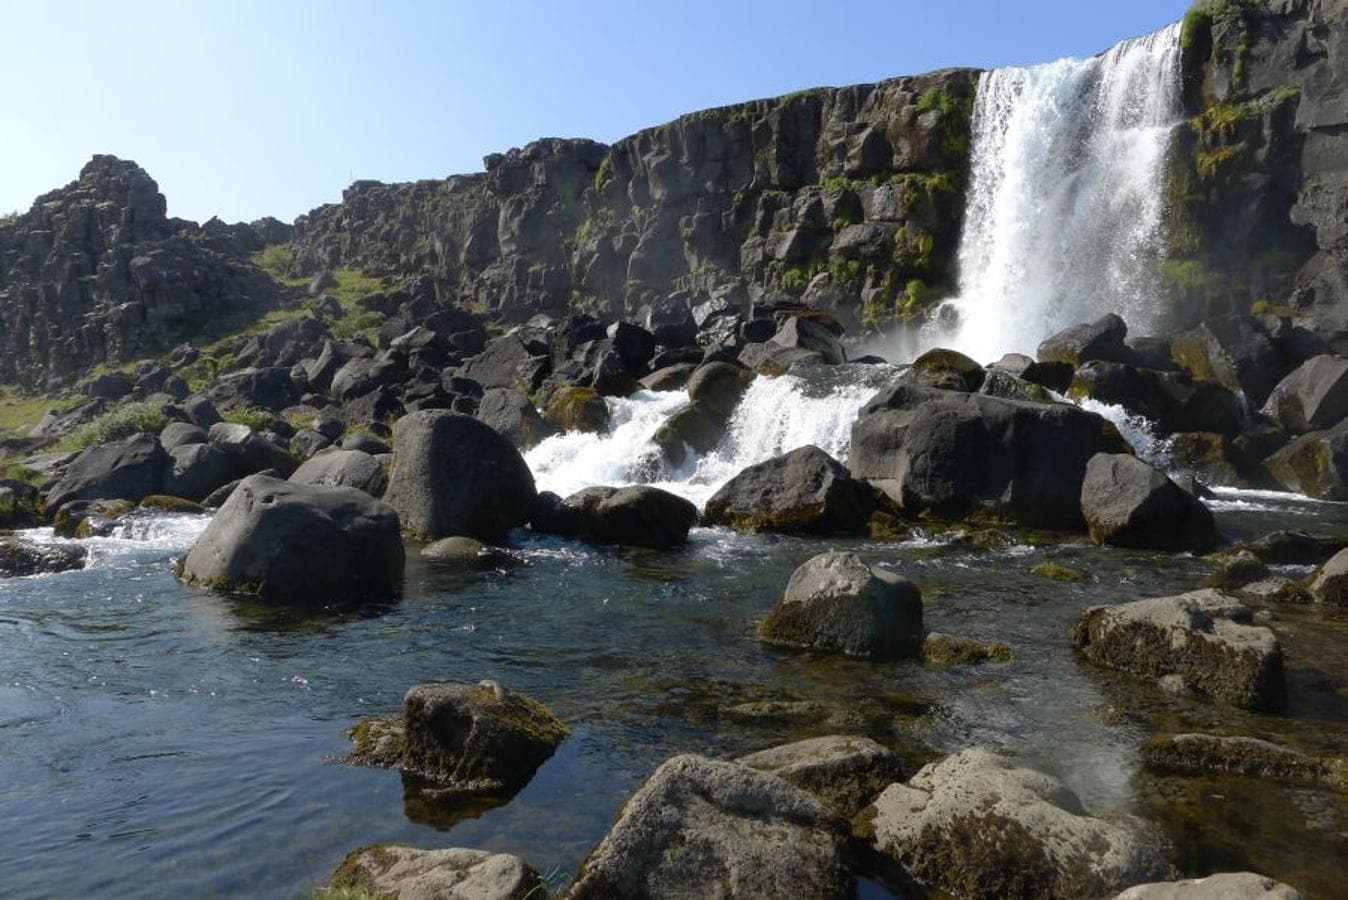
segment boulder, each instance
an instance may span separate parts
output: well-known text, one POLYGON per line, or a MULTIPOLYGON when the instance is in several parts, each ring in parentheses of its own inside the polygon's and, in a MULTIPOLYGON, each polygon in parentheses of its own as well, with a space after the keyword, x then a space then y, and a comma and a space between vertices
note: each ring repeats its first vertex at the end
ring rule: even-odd
POLYGON ((41 495, 37 488, 23 481, 0 478, 0 530, 7 529, 31 527, 41 523, 43 505, 41 495))
POLYGON ((581 866, 568 895, 571 900, 607 900, 618 897, 639 897, 655 900, 696 897, 849 899, 855 888, 845 862, 844 834, 827 807, 806 792, 773 775, 739 765, 686 754, 663 763, 625 803, 614 825, 581 866))
POLYGON ((508 565, 515 560, 508 551, 491 547, 471 538, 463 537, 447 537, 424 546, 420 553, 421 557, 438 564, 465 569, 494 569, 502 565, 508 565))
POLYGON ((386 898, 393 900, 522 900, 547 896, 546 883, 540 874, 518 857, 509 854, 459 848, 427 850, 397 845, 383 844, 359 849, 348 854, 331 878, 330 888, 350 892, 355 896, 386 898))
POLYGON ((709 524, 722 525, 744 531, 813 534, 853 533, 865 530, 873 504, 869 487, 853 479, 847 468, 816 446, 808 445, 745 469, 725 484, 706 502, 705 517, 709 524))
POLYGON ((692 363, 677 363, 656 370, 638 380, 641 387, 647 390, 659 392, 679 390, 685 388, 688 381, 697 366, 692 363))
POLYGON ((922 768, 908 784, 892 784, 858 818, 854 826, 878 853, 903 867, 914 880, 963 898, 1069 898, 1102 896, 1134 883, 1170 875, 1161 835, 1139 818, 1120 816, 1108 820, 1089 816, 1076 794, 1051 775, 1016 766, 1012 761, 983 749, 969 749, 922 768))
POLYGON ((1348 606, 1348 549, 1340 551, 1316 571, 1308 583, 1309 591, 1316 601, 1341 606, 1348 606))
POLYGON ((678 546, 686 542, 688 532, 697 521, 697 509, 691 502, 666 491, 642 485, 619 488, 599 486, 584 489, 549 507, 539 506, 531 517, 532 527, 537 531, 596 543, 662 549, 678 546))
POLYGON ((524 786, 568 734, 568 728, 537 701, 487 680, 476 684, 458 683, 431 683, 416 685, 406 692, 402 715, 365 720, 350 731, 355 747, 348 761, 360 764, 395 767, 437 784, 442 791, 463 794, 511 795, 524 786))
POLYGON ((905 375, 909 376, 913 383, 935 388, 969 392, 978 391, 983 385, 986 375, 984 368, 972 359, 956 351, 938 348, 925 352, 914 361, 905 375))
POLYGON ((1166 689, 1187 692, 1236 707, 1266 712, 1279 712, 1287 703, 1282 651, 1274 634, 1266 627, 1252 625, 1252 611, 1238 601, 1212 588, 1175 596, 1146 599, 1117 605, 1092 607, 1080 614, 1072 640, 1085 659, 1093 664, 1159 683, 1166 689))
POLYGON ((1212 514, 1204 505, 1155 468, 1131 455, 1100 453, 1090 459, 1081 489, 1081 508, 1092 539, 1098 544, 1123 547, 1175 551, 1208 552, 1217 544, 1219 537, 1212 514))
POLYGON ((310 459, 319 452, 331 446, 331 441, 323 435, 311 429, 301 429, 290 439, 289 448, 291 455, 299 459, 306 460, 310 459))
POLYGON ((205 397, 216 406, 226 409, 260 408, 276 412, 294 404, 298 396, 291 378, 289 367, 246 368, 223 376, 205 391, 205 397))
POLYGON ((1014 654, 1010 647, 1002 643, 987 643, 966 637, 946 634, 938 632, 930 632, 923 638, 921 654, 924 664, 938 666, 972 665, 988 662, 1006 663, 1014 659, 1014 654))
POLYGON ((1030 527, 1079 530, 1085 525, 1079 499, 1088 461, 1098 452, 1122 452, 1126 446, 1114 428, 1101 417, 1069 405, 1035 403, 900 384, 880 393, 863 408, 853 427, 849 466, 854 477, 871 481, 906 510, 947 518, 969 517, 1010 522, 1030 527))
POLYGON ((1087 362, 1094 360, 1126 362, 1132 358, 1125 341, 1128 327, 1118 315, 1111 313, 1093 322, 1075 325, 1053 335, 1041 342, 1037 351, 1037 358, 1040 363, 1058 363, 1078 367, 1087 362))
POLYGON ((834 735, 808 739, 752 753, 737 760, 738 764, 773 774, 810 793, 825 803, 843 818, 849 819, 876 797, 890 784, 911 776, 911 771, 900 757, 868 737, 834 735))
POLYGON ((1274 388, 1263 408, 1262 412, 1292 434, 1300 434, 1332 428, 1348 417, 1348 360, 1329 355, 1321 355, 1310 359, 1284 378, 1274 388))
POLYGON ((1157 882, 1133 886, 1116 895, 1113 900, 1304 900, 1302 893, 1290 886, 1265 876, 1249 872, 1219 873, 1202 878, 1168 882, 1157 882))
POLYGON ((921 592, 912 582, 892 572, 867 566, 855 553, 828 552, 813 557, 794 571, 784 594, 759 626, 759 636, 767 644, 837 653, 864 658, 887 658, 918 653, 923 635, 921 592))
POLYGON ((47 494, 46 505, 49 510, 55 510, 69 502, 78 500, 121 499, 136 502, 145 496, 162 492, 163 474, 168 457, 155 436, 143 433, 87 449, 74 460, 47 494))
POLYGON ((1256 318, 1237 315, 1208 320, 1196 328, 1174 338, 1171 344, 1172 358, 1196 378, 1215 381, 1236 392, 1243 392, 1253 408, 1259 408, 1264 404, 1273 389, 1291 368, 1291 362, 1274 343, 1256 318))
POLYGON ((39 545, 12 539, 0 539, 0 578, 29 576, 54 573, 83 568, 87 562, 88 550, 83 546, 52 544, 39 545))
POLYGON ((235 461, 237 475, 247 475, 271 469, 287 477, 298 467, 298 462, 285 450, 246 425, 222 422, 210 427, 209 434, 210 443, 226 453, 235 461))
POLYGON ((1147 766, 1158 771, 1197 775, 1225 774, 1348 789, 1348 756, 1316 757, 1263 740, 1250 737, 1192 733, 1156 736, 1142 745, 1138 754, 1147 766))
POLYGON ((1266 459, 1264 465, 1271 477, 1284 489, 1319 499, 1338 501, 1348 500, 1348 419, 1330 429, 1302 435, 1266 459))
POLYGON ((396 597, 402 582, 404 555, 397 514, 388 506, 353 488, 300 485, 256 474, 241 481, 179 565, 179 577, 191 584, 257 596, 268 603, 339 603, 396 597))
POLYGON ((1327 561, 1341 550, 1348 548, 1348 535, 1334 536, 1311 535, 1304 532, 1275 531, 1256 539, 1237 544, 1235 549, 1247 551, 1268 565, 1306 565, 1317 566, 1327 561))
POLYGON ((365 432, 354 432, 346 435, 342 441, 340 449, 360 451, 376 457, 385 454, 390 454, 392 450, 388 443, 372 434, 365 432))
POLYGON ((203 429, 208 429, 218 422, 222 421, 222 417, 210 399, 200 394, 186 399, 182 405, 191 423, 203 429))
POLYGON ((601 434, 609 431, 610 421, 609 410, 602 396, 593 387, 565 386, 554 391, 548 398, 543 415, 548 424, 559 430, 601 434))
POLYGON ((422 540, 451 536, 466 536, 489 542, 499 542, 509 530, 527 522, 536 494, 533 477, 517 448, 491 427, 471 417, 443 410, 415 412, 399 420, 394 427, 394 458, 385 499, 401 516, 403 527, 422 540))
POLYGON ((160 432, 159 442, 166 451, 170 451, 178 446, 196 444, 205 444, 208 440, 208 435, 205 429, 193 424, 185 422, 171 422, 160 432))
POLYGON ((1089 397, 1103 403, 1120 406, 1130 414, 1142 416, 1154 425, 1157 433, 1164 436, 1180 432, 1205 432, 1232 435, 1242 430, 1245 415, 1239 398, 1217 382, 1197 380, 1184 372, 1161 372, 1113 362, 1093 361, 1078 368, 1068 389, 1069 396, 1076 398, 1089 397))
POLYGON ((723 422, 729 419, 753 380, 753 374, 743 367, 725 362, 710 362, 698 367, 689 378, 686 387, 690 402, 703 410, 712 417, 723 422))
POLYGON ((802 315, 796 315, 788 318, 772 337, 770 342, 783 348, 804 350, 819 354, 823 363, 831 365, 840 364, 846 361, 846 355, 834 329, 823 323, 802 315))
POLYGON ((179 444, 167 451, 168 460, 163 473, 162 493, 199 502, 221 487, 236 479, 240 468, 235 457, 211 443, 179 444))
POLYGON ((513 445, 521 450, 528 450, 556 432, 556 428, 542 417, 529 399, 517 391, 509 388, 490 388, 485 391, 478 405, 476 417, 506 437, 513 445))
POLYGON ((381 497, 387 485, 387 477, 382 466, 372 455, 356 450, 328 449, 317 454, 298 467, 288 480, 292 483, 306 485, 355 488, 375 497, 381 497))

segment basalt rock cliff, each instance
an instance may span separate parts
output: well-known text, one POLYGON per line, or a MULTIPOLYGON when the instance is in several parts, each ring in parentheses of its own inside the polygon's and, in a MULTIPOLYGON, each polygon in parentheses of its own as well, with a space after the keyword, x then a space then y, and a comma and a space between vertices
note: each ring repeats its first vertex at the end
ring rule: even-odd
POLYGON ((30 210, 0 224, 0 380, 34 388, 57 388, 97 363, 127 361, 164 352, 212 318, 227 314, 255 315, 279 302, 274 282, 246 261, 249 254, 268 244, 288 241, 293 228, 271 218, 248 225, 226 225, 214 219, 203 225, 166 216, 166 202, 154 180, 135 163, 102 155, 93 157, 73 183, 37 198, 30 210))

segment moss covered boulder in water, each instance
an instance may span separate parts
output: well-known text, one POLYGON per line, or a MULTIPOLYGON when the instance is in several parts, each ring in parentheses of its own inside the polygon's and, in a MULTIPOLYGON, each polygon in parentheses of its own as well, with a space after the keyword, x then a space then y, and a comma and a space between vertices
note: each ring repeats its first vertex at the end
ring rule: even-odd
POLYGON ((924 767, 908 784, 892 784, 857 818, 853 828, 880 854, 903 867, 917 881, 965 898, 1073 898, 1102 896, 1142 881, 1164 878, 1170 874, 1158 832, 1138 818, 1122 817, 1106 820, 1089 816, 1078 798, 1057 778, 1016 765, 989 751, 973 749, 924 767))
POLYGON ((1308 783, 1348 789, 1348 756, 1313 756, 1263 740, 1244 736, 1222 736, 1206 734, 1157 735, 1140 748, 1140 756, 1147 766, 1161 771, 1191 774, 1231 774, 1282 781, 1308 783))
POLYGON ((806 561, 792 575, 785 593, 760 625, 759 634, 764 643, 870 658, 889 658, 918 653, 923 636, 921 591, 908 579, 883 569, 871 569, 854 553, 828 552, 806 561))
POLYGON ((1170 597, 1153 598, 1111 606, 1099 606, 1084 610, 1076 625, 1072 642, 1090 663, 1156 682, 1170 690, 1186 692, 1241 708, 1269 712, 1279 712, 1287 702, 1282 650, 1274 634, 1266 627, 1251 625, 1252 610, 1217 590, 1207 589, 1170 597))
POLYGON ((490 681, 475 684, 430 683, 414 686, 405 694, 403 717, 379 717, 359 723, 351 732, 355 748, 347 760, 360 764, 394 767, 462 793, 511 793, 523 787, 569 733, 566 726, 535 700, 490 681))
POLYGON ((454 848, 427 850, 390 844, 362 848, 348 854, 332 877, 330 888, 361 892, 370 897, 421 900, 432 898, 471 898, 475 900, 523 900, 528 897, 547 897, 546 885, 537 871, 516 856, 473 849, 454 848))

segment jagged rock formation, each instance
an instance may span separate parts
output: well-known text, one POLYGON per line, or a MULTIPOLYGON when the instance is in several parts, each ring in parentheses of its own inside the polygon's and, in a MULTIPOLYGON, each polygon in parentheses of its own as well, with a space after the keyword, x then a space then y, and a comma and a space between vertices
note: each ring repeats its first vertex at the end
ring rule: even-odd
POLYGON ((1291 315, 1342 351, 1348 346, 1348 81, 1348 4, 1343 0, 1228 0, 1198 3, 1185 18, 1183 36, 1184 101, 1190 125, 1179 130, 1171 167, 1170 260, 1164 265, 1180 295, 1203 316, 1264 310, 1291 315))
POLYGON ((962 189, 968 171, 970 101, 978 73, 971 70, 951 70, 870 85, 815 90, 696 113, 631 136, 609 147, 587 140, 545 140, 485 159, 486 173, 396 185, 357 181, 344 194, 343 203, 321 207, 297 221, 295 267, 303 275, 349 265, 373 275, 428 273, 440 295, 514 321, 571 308, 629 317, 680 292, 697 301, 720 293, 738 302, 777 291, 805 297, 813 306, 835 310, 845 322, 875 321, 918 310, 940 285, 949 285, 963 206, 962 189))
POLYGON ((30 388, 56 388, 100 361, 123 362, 160 353, 219 313, 266 309, 278 299, 273 281, 246 263, 246 255, 270 243, 289 241, 292 228, 273 219, 233 227, 213 219, 204 225, 167 217, 165 199, 154 180, 135 163, 101 155, 92 158, 75 182, 37 198, 29 211, 0 226, 0 382, 16 382, 30 388))

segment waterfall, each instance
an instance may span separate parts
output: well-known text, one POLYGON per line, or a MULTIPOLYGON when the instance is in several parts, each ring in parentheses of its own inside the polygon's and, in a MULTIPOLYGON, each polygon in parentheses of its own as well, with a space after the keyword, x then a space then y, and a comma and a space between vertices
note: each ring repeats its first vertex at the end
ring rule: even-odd
POLYGON ((1104 54, 1086 60, 1065 59, 1043 65, 988 71, 980 77, 974 112, 970 184, 958 257, 959 294, 944 304, 923 336, 924 346, 950 345, 986 363, 1009 350, 1033 355, 1041 339, 1065 327, 1117 311, 1136 335, 1148 333, 1162 324, 1156 265, 1162 252, 1165 163, 1172 129, 1180 121, 1179 88, 1180 25, 1176 24, 1153 34, 1121 43, 1104 54))
MULTIPOLYGON (((845 462, 850 444, 850 428, 862 405, 892 379, 894 370, 883 366, 846 365, 818 368, 802 376, 757 377, 732 415, 723 440, 715 450, 689 461, 679 472, 666 472, 653 484, 702 504, 725 482, 748 466, 811 443, 845 462)), ((688 398, 683 391, 660 392, 642 391, 625 398, 608 398, 612 426, 606 435, 573 432, 549 437, 524 456, 540 488, 563 496, 590 485, 618 486, 649 481, 649 461, 659 452, 650 440, 660 423, 688 398)))

